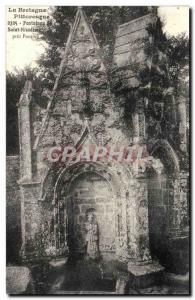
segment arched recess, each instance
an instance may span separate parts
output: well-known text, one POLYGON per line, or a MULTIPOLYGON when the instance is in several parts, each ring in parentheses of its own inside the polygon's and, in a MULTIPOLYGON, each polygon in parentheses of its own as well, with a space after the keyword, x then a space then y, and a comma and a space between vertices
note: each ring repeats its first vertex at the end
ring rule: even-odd
POLYGON ((169 264, 170 257, 168 247, 168 239, 170 231, 173 225, 173 220, 175 205, 174 201, 175 193, 175 182, 178 181, 180 172, 179 167, 179 161, 177 156, 175 152, 169 143, 165 140, 158 140, 151 148, 150 155, 157 159, 159 159, 163 166, 162 172, 158 172, 158 167, 157 169, 151 168, 147 170, 148 192, 148 205, 149 227, 149 236, 151 253, 153 257, 158 257, 165 266, 169 264))
POLYGON ((104 176, 93 170, 80 172, 70 180, 69 186, 61 191, 62 202, 65 202, 67 215, 68 246, 71 256, 77 257, 85 254, 86 249, 85 245, 86 231, 86 220, 87 222, 86 214, 89 209, 94 210, 99 230, 99 248, 102 258, 114 257, 116 248, 115 239, 117 235, 116 217, 115 212, 117 209, 117 199, 113 188, 113 184, 104 176))
MULTIPOLYGON (((102 255, 109 258, 109 254, 112 253, 112 258, 116 257, 119 250, 119 244, 125 248, 127 243, 126 236, 126 225, 124 221, 126 218, 124 207, 125 205, 124 200, 126 196, 127 184, 131 175, 128 171, 115 166, 111 167, 106 164, 95 162, 81 162, 75 163, 63 168, 54 174, 56 179, 52 191, 44 199, 42 203, 43 207, 49 211, 50 221, 50 231, 53 238, 53 244, 55 248, 53 252, 55 256, 66 255, 70 255, 71 242, 68 237, 71 220, 71 205, 74 212, 74 220, 76 227, 83 226, 79 229, 82 236, 83 241, 84 237, 85 213, 88 208, 94 208, 97 214, 99 224, 102 236, 100 238, 100 250, 102 255), (88 193, 95 181, 99 186, 99 190, 105 189, 105 197, 102 193, 97 200, 98 189, 96 186, 94 190, 94 195, 88 193), (87 198, 91 198, 91 201, 82 198, 80 193, 80 188, 83 189, 83 195, 87 198), (106 239, 111 241, 106 243, 106 239), (107 236, 105 236, 107 230, 107 236)), ((49 182, 52 182, 51 178, 51 172, 48 172, 49 182)), ((78 234, 73 233, 76 237, 76 242, 78 242, 78 234)), ((45 180, 44 190, 47 185, 45 180)), ((78 247, 76 247, 76 251, 79 252, 78 247)))
POLYGON ((167 140, 163 139, 159 139, 161 140, 157 140, 152 146, 150 151, 150 155, 161 160, 165 168, 169 173, 175 177, 179 176, 180 171, 179 160, 174 150, 167 140))

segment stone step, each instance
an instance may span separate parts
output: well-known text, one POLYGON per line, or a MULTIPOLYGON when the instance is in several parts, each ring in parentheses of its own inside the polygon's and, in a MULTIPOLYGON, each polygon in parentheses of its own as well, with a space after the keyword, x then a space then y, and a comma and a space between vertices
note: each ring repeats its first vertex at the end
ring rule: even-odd
POLYGON ((160 281, 162 277, 164 271, 164 267, 159 264, 159 262, 153 260, 153 261, 147 263, 142 265, 136 265, 128 264, 129 279, 129 283, 132 288, 144 288, 149 286, 160 281))
POLYGON ((115 292, 99 291, 69 291, 63 290, 59 290, 57 291, 56 291, 52 294, 65 295, 70 295, 68 294, 73 295, 114 295, 117 293, 115 292))

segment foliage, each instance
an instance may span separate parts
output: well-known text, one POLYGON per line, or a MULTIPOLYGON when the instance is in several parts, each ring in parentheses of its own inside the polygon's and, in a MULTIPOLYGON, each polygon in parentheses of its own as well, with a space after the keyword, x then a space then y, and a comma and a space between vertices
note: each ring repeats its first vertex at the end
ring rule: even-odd
POLYGON ((18 120, 18 105, 21 94, 25 84, 26 80, 33 80, 33 90, 34 88, 33 97, 33 101, 42 107, 46 107, 46 100, 42 97, 40 97, 44 86, 44 79, 39 75, 38 77, 38 69, 36 68, 33 69, 27 66, 24 70, 15 69, 15 72, 7 72, 6 75, 6 134, 6 141, 7 155, 14 155, 19 153, 19 143, 18 120))
MULTIPOLYGON (((125 111, 125 118, 129 120, 133 111, 132 103, 136 104, 136 99, 145 99, 148 105, 146 113, 157 120, 160 114, 155 112, 154 103, 167 103, 166 108, 166 114, 169 120, 161 120, 165 128, 174 122, 173 113, 175 109, 170 87, 174 87, 174 96, 182 95, 186 97, 189 87, 189 39, 183 34, 177 37, 167 36, 162 32, 162 24, 159 17, 155 26, 149 26, 147 30, 152 38, 152 42, 146 41, 144 49, 147 64, 141 66, 132 61, 131 65, 140 82, 140 87, 138 91, 124 91, 128 99, 131 98, 131 102, 127 100, 124 105, 125 111)), ((6 78, 7 84, 6 88, 7 92, 7 154, 12 155, 18 153, 18 130, 17 105, 26 79, 33 79, 34 95, 34 101, 43 107, 46 107, 47 102, 46 98, 40 96, 44 88, 52 89, 70 30, 70 23, 73 23, 77 9, 75 6, 70 7, 60 6, 54 9, 52 16, 46 27, 39 27, 40 39, 47 42, 48 46, 45 53, 38 59, 39 68, 33 70, 29 68, 13 73, 7 73, 6 78)), ((147 7, 124 7, 120 6, 116 7, 106 6, 102 7, 98 6, 92 7, 85 6, 83 9, 91 23, 103 52, 103 55, 109 71, 112 66, 112 57, 117 27, 121 23, 127 22, 149 12, 147 7)), ((93 113, 93 108, 91 103, 86 98, 85 108, 86 112, 90 117, 93 113)), ((156 106, 158 109, 162 106, 156 106)))
POLYGON ((18 125, 18 121, 17 106, 24 84, 27 79, 32 79, 32 74, 31 70, 29 68, 20 71, 15 69, 15 73, 9 72, 7 72, 6 77, 6 97, 7 101, 6 112, 6 141, 7 153, 8 155, 12 155, 18 153, 19 144, 18 125))
MULTIPOLYGON (((98 41, 103 51, 103 56, 107 65, 111 64, 112 59, 112 55, 117 27, 119 24, 127 22, 133 19, 148 13, 147 7, 108 6, 86 6, 82 8, 86 14, 88 19, 92 26, 98 41)), ((43 67, 47 74, 46 78, 51 81, 53 81, 56 75, 56 69, 59 66, 70 30, 70 24, 73 24, 77 9, 77 7, 57 6, 53 12, 51 18, 46 27, 39 27, 40 39, 45 41, 48 45, 46 52, 41 57, 38 62, 41 67, 43 67)))
POLYGON ((169 69, 170 82, 171 81, 174 88, 175 96, 177 97, 182 94, 185 98, 187 94, 188 96, 189 90, 189 50, 189 38, 183 33, 175 37, 173 36, 168 36, 167 41, 167 57, 169 69))

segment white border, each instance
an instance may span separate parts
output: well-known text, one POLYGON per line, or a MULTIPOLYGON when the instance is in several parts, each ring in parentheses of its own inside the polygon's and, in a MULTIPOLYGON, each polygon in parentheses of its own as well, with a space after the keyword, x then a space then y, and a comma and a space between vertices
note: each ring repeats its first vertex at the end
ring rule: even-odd
MULTIPOLYGON (((135 0, 137 1, 111 0, 92 0, 86 1, 60 0, 56 1, 52 0, 34 0, 29 2, 22 0, 17 2, 13 0, 5 1, 7 0, 2 0, 0 4, 0 20, 1 24, 0 29, 0 36, 1 42, 0 55, 1 69, 0 67, 1 77, 1 91, 0 114, 0 135, 1 139, 0 154, 0 193, 1 197, 0 199, 1 203, 0 216, 0 280, 0 299, 7 299, 6 291, 5 287, 6 281, 6 275, 5 271, 6 259, 5 243, 6 239, 5 232, 6 228, 5 227, 6 222, 5 221, 5 207, 6 203, 5 190, 5 147, 6 143, 5 136, 6 113, 5 104, 6 104, 5 97, 5 45, 6 47, 5 40, 5 6, 18 5, 34 5, 38 6, 49 5, 53 6, 64 5, 78 5, 82 6, 86 5, 90 6, 94 5, 103 6, 108 5, 115 6, 113 5, 140 6, 147 6, 151 5, 158 6, 172 6, 187 5, 194 9, 195 0, 187 1, 171 0, 173 1, 151 1, 135 0)), ((192 186, 195 186, 195 180, 193 177, 192 186)), ((195 109, 192 105, 193 111, 193 116, 195 116, 195 109)), ((193 133, 192 137, 194 138, 195 129, 193 127, 193 133)), ((21 298, 22 299, 27 298, 23 296, 24 297, 17 297, 17 299, 21 298)), ((194 225, 191 232, 195 232, 194 225)), ((101 299, 106 298, 105 296, 100 296, 101 299)), ((193 285, 194 281, 193 279, 192 286, 192 293, 193 291, 193 285)), ((38 296, 37 299, 41 299, 41 296, 38 296)), ((89 299, 89 297, 81 297, 83 298, 89 299)), ((194 82, 194 78, 193 77, 192 87, 194 82)), ((136 297, 136 299, 143 298, 141 297, 136 297)), ((49 297, 43 297, 45 298, 52 299, 49 297)), ((173 297, 166 297, 166 299, 171 298, 173 297)), ((57 299, 56 296, 51 297, 57 299)), ((193 147, 194 145, 194 140, 193 138, 193 147)), ((194 160, 193 162, 193 168, 194 166, 194 160)))

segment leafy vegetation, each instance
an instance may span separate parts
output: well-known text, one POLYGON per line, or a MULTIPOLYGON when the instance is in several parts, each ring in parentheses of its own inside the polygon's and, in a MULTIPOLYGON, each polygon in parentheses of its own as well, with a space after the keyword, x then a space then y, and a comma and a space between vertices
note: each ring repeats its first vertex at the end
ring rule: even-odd
MULTIPOLYGON (((179 95, 187 96, 189 92, 189 39, 183 34, 177 37, 167 36, 161 31, 162 25, 159 18, 155 27, 148 27, 148 31, 153 37, 153 43, 146 43, 144 51, 148 60, 152 57, 152 64, 141 68, 135 64, 134 68, 141 83, 141 87, 138 92, 132 91, 134 98, 145 98, 148 102, 147 114, 154 114, 154 103, 158 102, 160 103, 166 101, 171 103, 166 106, 168 119, 172 119, 172 112, 173 108, 171 99, 173 92, 176 100, 179 95)), ((18 132, 17 105, 26 79, 33 79, 34 90, 38 97, 34 97, 40 106, 45 106, 46 102, 40 96, 44 87, 52 89, 70 30, 72 24, 76 13, 77 7, 73 6, 71 7, 59 6, 53 10, 52 17, 45 28, 39 28, 40 35, 40 39, 46 42, 48 46, 44 54, 39 58, 38 62, 39 68, 35 69, 27 69, 6 74, 7 84, 6 88, 7 92, 7 155, 18 154, 18 132)), ((103 52, 103 56, 109 70, 112 64, 112 57, 117 27, 120 24, 131 20, 148 13, 148 7, 112 7, 108 6, 102 7, 90 7, 86 6, 83 9, 91 23, 103 52)), ((87 100, 85 109, 88 114, 92 114, 91 103, 87 100)), ((132 108, 127 102, 125 105, 125 116, 129 118, 128 109, 132 108)), ((169 124, 169 120, 162 120, 162 125, 169 124)), ((172 125, 174 120, 170 120, 172 125)))

